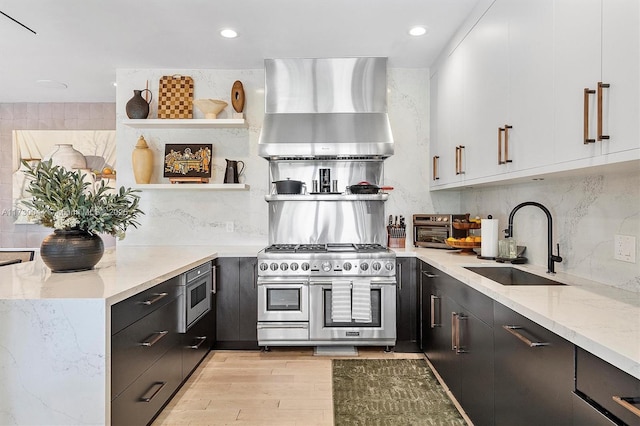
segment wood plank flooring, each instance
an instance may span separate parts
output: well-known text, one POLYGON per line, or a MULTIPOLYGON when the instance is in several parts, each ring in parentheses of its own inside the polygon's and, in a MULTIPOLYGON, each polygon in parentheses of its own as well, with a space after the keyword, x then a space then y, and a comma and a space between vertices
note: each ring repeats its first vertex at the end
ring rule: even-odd
MULTIPOLYGON (((205 359, 154 422, 152 426, 181 425, 211 425, 296 426, 333 425, 332 381, 331 366, 331 356, 314 356, 313 348, 274 348, 270 352, 252 351, 211 351, 205 359)), ((358 358, 425 358, 422 353, 385 353, 382 348, 359 348, 358 358)), ((350 358, 341 355, 340 359, 350 358)))

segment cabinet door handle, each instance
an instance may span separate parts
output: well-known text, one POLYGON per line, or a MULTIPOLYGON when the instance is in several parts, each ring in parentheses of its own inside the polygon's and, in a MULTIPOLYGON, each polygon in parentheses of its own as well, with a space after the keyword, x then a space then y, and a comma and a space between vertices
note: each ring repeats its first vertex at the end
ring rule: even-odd
POLYGON ((398 291, 401 292, 402 290, 402 264, 398 262, 396 264, 397 275, 398 277, 397 279, 399 284, 398 291))
POLYGON ((436 278, 439 276, 436 274, 434 274, 427 271, 423 271, 422 273, 428 278, 436 278))
POLYGON ((139 302, 138 301, 139 304, 148 305, 146 306, 151 305, 157 302, 168 295, 168 293, 164 292, 163 293, 155 294, 153 298, 151 299, 139 302))
POLYGON ((610 86, 608 83, 598 82, 597 89, 597 141, 607 140, 611 137, 608 135, 603 135, 603 88, 609 88, 610 86))
POLYGON ((452 312, 451 315, 451 325, 452 329, 451 334, 451 350, 456 352, 458 343, 459 342, 458 335, 457 318, 458 314, 456 312, 452 312))
POLYGON ((505 129, 499 126, 498 131, 498 164, 501 165, 506 163, 502 160, 503 145, 502 140, 502 135, 504 131, 505 133, 505 129))
POLYGON ((535 342, 529 339, 517 331, 523 329, 523 327, 515 325, 503 325, 502 328, 519 339, 521 341, 530 347, 536 347, 547 346, 550 344, 547 342, 535 342))
POLYGON ((468 317, 461 314, 457 314, 456 319, 456 354, 460 354, 467 353, 467 351, 464 347, 463 342, 461 325, 461 321, 467 321, 468 317))
POLYGON ((432 328, 441 327, 442 325, 440 321, 441 315, 441 309, 440 302, 441 298, 437 296, 431 294, 430 299, 430 306, 431 310, 430 315, 430 328, 432 328), (436 321, 436 317, 435 310, 436 300, 438 301, 439 315, 437 316, 438 320, 437 324, 436 321))
POLYGON ((460 145, 456 147, 456 175, 463 174, 465 173, 462 166, 462 152, 465 147, 466 146, 460 145))
POLYGON ((168 331, 160 331, 162 332, 157 332, 152 335, 152 336, 154 336, 146 341, 140 343, 141 346, 151 347, 159 341, 168 334, 168 331))
POLYGON ((640 417, 640 409, 636 405, 640 404, 640 397, 622 397, 613 395, 612 399, 626 409, 632 413, 636 416, 640 417))
POLYGON ((188 349, 199 349, 202 344, 206 341, 207 337, 205 336, 197 336, 199 337, 195 337, 195 340, 199 341, 194 345, 187 346, 188 349))
POLYGON ((150 402, 163 388, 166 384, 166 382, 155 382, 144 395, 140 397, 140 401, 143 402, 150 402))
POLYGON ((433 163, 432 167, 433 173, 433 180, 439 180, 439 172, 438 170, 439 156, 433 156, 433 163))
POLYGON ((505 156, 504 163, 511 163, 512 161, 509 157, 509 129, 513 129, 513 126, 505 124, 504 129, 504 150, 505 156))
POLYGON ((217 294, 217 268, 218 267, 214 266, 212 268, 212 294, 217 294))
POLYGON ((589 96, 595 93, 595 90, 590 89, 585 87, 584 92, 584 102, 583 100, 584 108, 584 121, 583 119, 584 127, 583 131, 584 135, 584 144, 594 143, 596 139, 590 139, 589 136, 589 96))

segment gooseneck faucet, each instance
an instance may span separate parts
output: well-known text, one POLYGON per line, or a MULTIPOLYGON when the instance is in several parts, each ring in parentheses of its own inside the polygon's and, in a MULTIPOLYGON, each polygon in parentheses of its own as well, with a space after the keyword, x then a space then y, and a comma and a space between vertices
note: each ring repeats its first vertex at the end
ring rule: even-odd
POLYGON ((554 268, 555 262, 562 262, 562 258, 559 254, 559 244, 557 245, 558 249, 558 254, 554 256, 552 246, 552 217, 550 211, 540 203, 530 201, 528 202, 524 202, 516 206, 510 213, 508 221, 508 227, 505 231, 506 237, 513 237, 513 219, 516 212, 521 208, 525 206, 535 206, 540 208, 546 214, 548 225, 547 235, 548 241, 548 268, 547 273, 555 273, 554 268))

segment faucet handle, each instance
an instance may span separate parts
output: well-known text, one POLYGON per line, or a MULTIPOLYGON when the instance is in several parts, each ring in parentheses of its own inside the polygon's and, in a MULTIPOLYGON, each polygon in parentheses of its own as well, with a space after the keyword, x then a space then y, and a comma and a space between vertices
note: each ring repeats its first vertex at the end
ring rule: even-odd
POLYGON ((559 263, 563 261, 563 258, 560 256, 559 243, 557 245, 557 255, 555 255, 551 254, 551 260, 552 260, 559 263))

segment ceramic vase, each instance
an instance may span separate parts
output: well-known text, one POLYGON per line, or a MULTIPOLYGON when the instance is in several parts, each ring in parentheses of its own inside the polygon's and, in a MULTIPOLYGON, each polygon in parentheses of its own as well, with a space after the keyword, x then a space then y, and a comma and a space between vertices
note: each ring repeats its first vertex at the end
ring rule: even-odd
POLYGON ((68 170, 77 169, 85 169, 87 165, 85 156, 80 152, 73 148, 73 144, 56 144, 53 152, 48 157, 51 161, 53 165, 57 165, 63 167, 68 170))
POLYGON ((142 92, 147 91, 151 95, 151 91, 145 89, 143 90, 134 90, 134 96, 127 102, 125 107, 128 118, 133 119, 147 119, 149 112, 149 105, 153 96, 150 96, 148 103, 142 96, 142 92))
POLYGON ((146 184, 150 183, 153 169, 153 151, 148 146, 146 141, 143 136, 140 136, 132 154, 132 163, 133 171, 136 183, 141 184, 146 184))
POLYGON ((55 229, 53 234, 46 236, 41 245, 40 255, 44 263, 54 272, 72 272, 83 271, 92 269, 98 263, 102 257, 104 252, 104 245, 100 236, 81 230, 59 230, 55 229))

